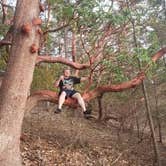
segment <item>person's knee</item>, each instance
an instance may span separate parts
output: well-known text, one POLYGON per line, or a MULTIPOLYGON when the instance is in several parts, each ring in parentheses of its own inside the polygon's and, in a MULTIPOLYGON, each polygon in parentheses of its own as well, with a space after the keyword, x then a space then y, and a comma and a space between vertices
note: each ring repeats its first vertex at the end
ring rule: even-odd
POLYGON ((82 100, 83 99, 80 93, 76 93, 75 96, 76 99, 78 100, 82 100))
POLYGON ((62 91, 59 97, 61 98, 62 97, 66 97, 66 92, 62 91))

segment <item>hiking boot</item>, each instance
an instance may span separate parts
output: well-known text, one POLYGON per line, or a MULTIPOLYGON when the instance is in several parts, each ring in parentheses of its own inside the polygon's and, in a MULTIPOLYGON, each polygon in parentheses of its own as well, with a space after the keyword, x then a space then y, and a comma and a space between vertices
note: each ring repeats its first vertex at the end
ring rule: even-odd
POLYGON ((89 119, 90 118, 91 110, 89 109, 83 112, 84 116, 85 119, 89 119))
POLYGON ((91 110, 87 110, 83 112, 84 116, 85 119, 89 119, 91 112, 91 110))
POLYGON ((61 112, 62 110, 58 108, 53 112, 57 114, 61 112))
POLYGON ((85 114, 83 115, 87 115, 91 114, 91 110, 87 110, 83 112, 85 114))

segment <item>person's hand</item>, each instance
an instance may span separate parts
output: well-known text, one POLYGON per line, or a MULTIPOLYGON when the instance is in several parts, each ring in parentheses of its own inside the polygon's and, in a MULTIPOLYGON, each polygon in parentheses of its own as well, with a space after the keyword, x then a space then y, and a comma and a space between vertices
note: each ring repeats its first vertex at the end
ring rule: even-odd
POLYGON ((64 80, 64 76, 62 75, 61 75, 59 80, 64 80))
POLYGON ((61 80, 63 81, 64 80, 64 76, 62 75, 61 75, 58 80, 54 83, 54 87, 59 87, 59 84, 61 80))
POLYGON ((59 81, 57 81, 54 83, 54 87, 56 87, 56 89, 59 85, 59 81))

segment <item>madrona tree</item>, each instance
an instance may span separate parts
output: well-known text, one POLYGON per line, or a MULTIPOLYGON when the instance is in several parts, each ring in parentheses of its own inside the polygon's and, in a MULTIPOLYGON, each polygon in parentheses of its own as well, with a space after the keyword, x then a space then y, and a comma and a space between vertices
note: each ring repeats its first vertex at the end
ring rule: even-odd
MULTIPOLYGON (((75 70, 75 74, 85 74, 89 76, 89 80, 82 90, 82 94, 85 101, 89 101, 107 92, 117 92, 132 88, 140 84, 145 78, 146 72, 150 66, 166 53, 166 48, 156 48, 152 51, 147 49, 146 54, 141 54, 145 51, 136 51, 133 45, 132 31, 132 27, 130 23, 130 12, 127 7, 127 2, 133 7, 133 11, 137 6, 137 2, 133 1, 112 1, 109 3, 101 1, 65 1, 49 0, 43 5, 39 4, 39 0, 17 0, 14 22, 11 16, 7 22, 5 9, 2 13, 3 21, 3 25, 7 24, 12 26, 0 42, 0 47, 8 46, 10 53, 10 59, 6 58, 7 66, 7 70, 3 79, 0 94, 0 145, 0 164, 5 166, 12 165, 20 166, 21 162, 19 152, 19 148, 21 127, 25 109, 31 109, 39 101, 48 101, 57 103, 58 99, 58 94, 48 89, 32 92, 30 96, 28 95, 35 66, 42 67, 48 63, 59 63, 69 66, 75 70), (149 57, 150 61, 144 64, 142 71, 138 71, 138 66, 135 62, 136 53, 145 58, 149 57), (39 14, 40 10, 44 12, 39 20, 39 14), (43 20, 42 29, 40 29, 41 19, 43 20)), ((77 102, 69 98, 65 103, 70 106, 77 106, 77 102)), ((140 23, 138 20, 135 20, 138 32, 140 23)), ((140 17, 140 14, 133 17, 140 17)), ((141 48, 145 50, 139 42, 141 48)), ((51 70, 50 66, 47 68, 51 70)))
POLYGON ((40 9, 38 0, 28 0, 30 1, 22 0, 17 0, 16 11, 14 17, 12 44, 10 52, 10 57, 8 61, 6 74, 1 87, 0 96, 0 165, 5 166, 14 165, 12 166, 17 166, 21 165, 19 145, 20 143, 20 139, 21 127, 24 114, 24 110, 29 90, 32 81, 34 66, 35 68, 35 62, 37 55, 37 49, 39 46, 39 41, 40 33, 38 33, 39 27, 41 23, 39 16, 40 9))

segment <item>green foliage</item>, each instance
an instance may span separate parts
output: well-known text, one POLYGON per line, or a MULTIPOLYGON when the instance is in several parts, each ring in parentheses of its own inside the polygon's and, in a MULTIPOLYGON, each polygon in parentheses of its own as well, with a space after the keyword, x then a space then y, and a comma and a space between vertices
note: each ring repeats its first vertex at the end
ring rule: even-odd
POLYGON ((128 16, 127 18, 128 14, 126 11, 124 16, 123 10, 122 13, 115 13, 117 14, 113 13, 114 14, 110 15, 110 22, 114 25, 120 25, 124 23, 128 18, 128 16))
POLYGON ((139 60, 140 62, 144 63, 145 61, 146 64, 150 62, 151 60, 151 58, 150 58, 147 50, 143 48, 135 48, 136 56, 139 60))
POLYGON ((65 6, 63 9, 63 13, 64 17, 66 17, 71 18, 73 15, 73 11, 74 11, 72 7, 73 6, 65 6))
MULTIPOLYGON (((98 40, 104 33, 104 27, 109 24, 114 29, 119 29, 119 32, 115 34, 111 34, 108 41, 102 51, 105 59, 101 59, 101 62, 96 62, 106 69, 102 77, 102 84, 106 84, 110 78, 110 73, 112 76, 112 83, 119 83, 128 80, 128 76, 132 78, 134 74, 138 72, 138 58, 144 68, 149 63, 153 72, 158 66, 153 65, 150 55, 156 52, 160 47, 161 41, 164 43, 164 31, 159 30, 160 25, 159 18, 156 14, 158 11, 158 7, 156 8, 144 5, 140 5, 142 1, 138 1, 128 8, 126 2, 120 7, 121 3, 117 2, 119 9, 115 9, 110 3, 106 4, 101 0, 68 1, 63 0, 49 0, 47 1, 50 6, 50 16, 49 29, 53 29, 69 23, 69 25, 66 29, 62 29, 55 33, 51 33, 47 35, 47 41, 44 48, 46 53, 55 54, 54 48, 62 50, 64 56, 64 44, 68 44, 67 48, 70 56, 71 48, 70 41, 65 43, 65 37, 66 30, 71 33, 66 37, 72 37, 71 32, 74 31, 77 36, 77 43, 79 43, 79 37, 82 32, 84 40, 85 48, 90 49, 90 55, 96 54, 94 46, 98 40), (135 49, 135 44, 133 41, 133 28, 131 23, 131 19, 133 20, 135 27, 135 35, 137 42, 138 48, 135 49), (146 31, 146 25, 153 27, 156 31, 146 31), (116 53, 112 60, 108 56, 116 53), (128 71, 129 68, 133 70, 128 71), (143 43, 139 42, 143 40, 143 43)), ((52 64, 43 64, 35 68, 34 78, 32 85, 32 89, 53 89, 53 82, 59 75, 62 65, 52 64)), ((81 59, 81 62, 87 62, 89 57, 85 56, 80 57, 84 51, 81 44, 77 46, 78 59, 81 59)), ((6 33, 9 27, 2 24, 0 33, 1 37, 6 33)), ((0 66, 5 69, 4 61, 1 58, 0 62, 0 66)), ((47 18, 44 18, 43 28, 47 23, 47 18)), ((159 7, 161 3, 156 2, 159 7)), ((5 55, 5 51, 0 55, 5 55)), ((79 86, 80 90, 83 86, 79 86)), ((162 29, 164 29, 164 25, 162 29)))
POLYGON ((59 74, 61 74, 62 70, 62 66, 61 66, 57 64, 44 64, 43 66, 43 64, 35 68, 33 81, 31 87, 32 90, 44 89, 55 90, 54 86, 53 85, 54 82, 59 78, 59 74))
POLYGON ((53 41, 53 37, 50 35, 47 36, 46 50, 47 51, 51 50, 53 41))
POLYGON ((9 56, 9 54, 7 53, 5 48, 1 48, 0 51, 0 70, 6 70, 7 65, 6 62, 8 60, 9 56))
POLYGON ((151 44, 148 49, 148 54, 150 55, 154 54, 158 49, 159 51, 160 45, 159 38, 156 33, 157 32, 152 31, 154 32, 149 33, 148 37, 147 35, 147 40, 150 41, 151 44))
POLYGON ((48 4, 52 5, 52 6, 56 4, 60 4, 64 2, 61 0, 48 0, 48 4))
POLYGON ((82 26, 92 28, 96 28, 100 25, 98 25, 99 21, 101 24, 102 19, 101 21, 101 14, 99 13, 93 12, 94 8, 97 7, 95 3, 93 2, 95 1, 84 1, 84 2, 80 4, 81 5, 74 10, 78 13, 79 17, 79 18, 77 22, 77 26, 80 27, 82 26))
POLYGON ((112 62, 106 59, 103 59, 101 63, 103 63, 101 64, 110 69, 114 68, 113 67, 113 66, 112 62))
POLYGON ((116 83, 120 83, 127 80, 127 79, 124 74, 121 68, 117 66, 113 68, 114 76, 114 80, 116 83))
POLYGON ((0 70, 3 70, 3 72, 6 68, 6 63, 4 59, 5 58, 0 57, 0 70))
POLYGON ((148 0, 148 3, 153 6, 159 5, 158 6, 162 4, 163 1, 161 0, 148 0))
POLYGON ((8 25, 0 24, 0 37, 3 37, 7 32, 9 28, 9 26, 8 25))
POLYGON ((166 43, 166 35, 165 31, 166 27, 166 21, 162 21, 162 20, 158 22, 156 22, 156 21, 151 23, 151 25, 155 30, 154 34, 150 34, 152 35, 148 37, 151 37, 152 41, 151 39, 151 42, 159 42, 155 44, 157 44, 160 45, 158 44, 165 45, 166 43))
MULTIPOLYGON (((114 83, 118 83, 128 80, 128 79, 125 75, 122 69, 122 67, 116 64, 115 64, 108 60, 104 59, 102 62, 102 65, 107 68, 104 70, 108 71, 108 75, 109 77, 110 73, 113 73, 113 81, 114 83)), ((106 78, 108 77, 106 76, 105 76, 106 78)))

